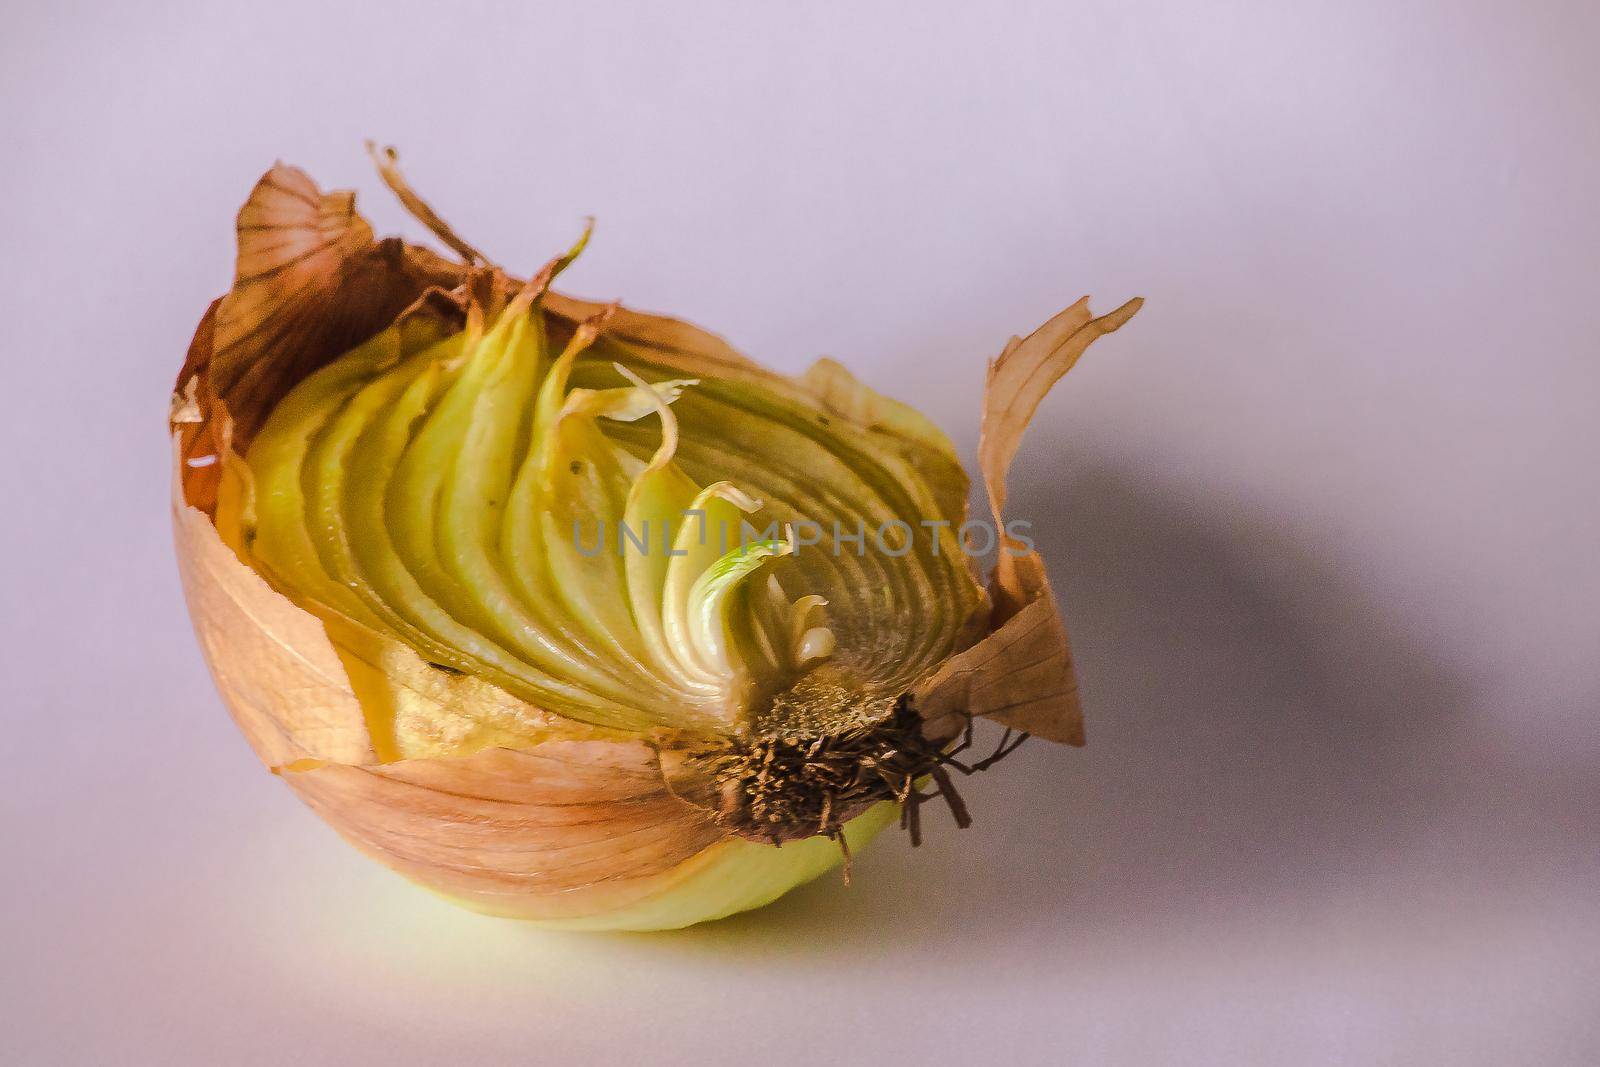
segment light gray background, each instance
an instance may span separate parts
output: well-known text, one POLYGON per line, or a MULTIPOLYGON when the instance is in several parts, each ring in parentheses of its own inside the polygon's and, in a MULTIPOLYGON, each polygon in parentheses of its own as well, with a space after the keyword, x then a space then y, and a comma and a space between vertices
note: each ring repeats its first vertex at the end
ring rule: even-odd
POLYGON ((293 3, 6 4, 0 51, 0 289, 5 303, 4 622, 0 1058, 33 1062, 269 1062, 962 1063, 1579 1063, 1600 1057, 1598 430, 1600 113, 1593 59, 1600 23, 1592 4, 698 3, 357 6, 293 3), (695 319, 788 371, 828 353, 937 418, 971 456, 984 358, 1085 291, 1105 310, 1138 293, 1149 305, 1051 397, 1025 446, 1012 499, 1038 526, 1076 640, 1092 738, 1083 752, 1033 746, 967 791, 978 823, 962 834, 940 823, 919 852, 891 836, 862 858, 853 890, 828 879, 759 914, 668 937, 555 935, 454 910, 354 854, 257 765, 221 709, 193 643, 175 579, 167 520, 166 394, 197 317, 229 280, 232 214, 259 173, 280 155, 329 185, 354 186, 381 230, 416 233, 378 187, 360 148, 367 135, 402 145, 413 179, 475 243, 524 270, 564 245, 590 212, 600 229, 570 288, 695 319))

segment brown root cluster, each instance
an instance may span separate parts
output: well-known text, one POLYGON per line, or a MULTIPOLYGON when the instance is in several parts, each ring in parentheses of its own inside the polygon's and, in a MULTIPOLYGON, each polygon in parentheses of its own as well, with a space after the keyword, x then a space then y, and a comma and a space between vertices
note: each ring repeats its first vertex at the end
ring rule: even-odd
POLYGON ((985 770, 1015 751, 1030 735, 1007 730, 992 755, 971 764, 958 758, 974 744, 971 719, 958 740, 938 740, 927 735, 926 723, 907 697, 900 699, 884 719, 810 737, 771 735, 732 738, 723 746, 695 757, 715 785, 715 819, 729 833, 776 845, 821 834, 838 842, 846 857, 846 881, 849 877, 849 848, 841 829, 848 821, 875 803, 892 800, 901 806, 901 828, 907 831, 914 846, 921 843, 921 803, 937 799, 947 804, 959 828, 970 826, 972 819, 950 773, 969 775, 985 770))

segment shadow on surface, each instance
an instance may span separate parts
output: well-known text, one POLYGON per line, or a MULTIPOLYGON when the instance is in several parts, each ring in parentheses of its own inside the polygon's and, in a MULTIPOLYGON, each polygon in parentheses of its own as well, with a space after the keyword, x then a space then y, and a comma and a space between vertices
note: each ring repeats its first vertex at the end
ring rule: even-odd
POLYGON ((1073 639, 1089 721, 1089 747, 1072 751, 1034 742, 989 775, 961 783, 977 823, 960 833, 939 814, 925 846, 913 853, 892 829, 858 862, 856 887, 844 891, 832 875, 757 913, 690 930, 666 939, 676 948, 713 944, 765 953, 848 942, 855 931, 881 938, 911 937, 928 925, 981 928, 987 951, 1040 925, 1134 921, 1338 883, 1417 847, 1440 810, 1471 800, 1460 759, 1470 744, 1465 686, 1414 644, 1296 531, 1136 481, 1091 460, 1045 469, 1068 449, 1030 439, 1036 462, 1018 472, 1012 488, 1013 514, 1034 516, 1039 547, 1049 562, 1073 639))

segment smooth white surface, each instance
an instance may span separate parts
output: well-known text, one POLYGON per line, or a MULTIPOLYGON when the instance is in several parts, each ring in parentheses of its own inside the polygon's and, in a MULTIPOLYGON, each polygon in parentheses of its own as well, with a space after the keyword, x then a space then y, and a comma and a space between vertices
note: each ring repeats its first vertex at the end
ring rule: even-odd
POLYGON ((7 310, 3 570, 6 743, 1 745, 0 1058, 21 1062, 1192 1063, 1585 1063, 1600 1057, 1600 729, 1597 386, 1600 142, 1593 55, 1600 19, 1589 4, 673 4, 286 4, 8 5, 0 59, 0 288, 7 310), (600 230, 570 287, 686 316, 789 371, 827 353, 932 415, 972 454, 983 360, 1085 291, 1105 310, 1137 292, 1148 306, 1060 387, 1025 444, 1012 501, 1038 525, 1075 638, 1092 731, 1086 751, 1032 747, 966 791, 978 823, 963 834, 939 825, 920 852, 888 839, 861 860, 855 889, 819 884, 763 913, 671 937, 559 937, 453 910, 356 856, 256 764, 220 708, 190 636, 171 561, 166 511, 166 393, 199 313, 229 280, 232 212, 276 156, 360 194, 381 231, 405 225, 364 162, 365 136, 400 144, 413 179, 463 232, 514 267, 535 266, 595 213, 600 230))

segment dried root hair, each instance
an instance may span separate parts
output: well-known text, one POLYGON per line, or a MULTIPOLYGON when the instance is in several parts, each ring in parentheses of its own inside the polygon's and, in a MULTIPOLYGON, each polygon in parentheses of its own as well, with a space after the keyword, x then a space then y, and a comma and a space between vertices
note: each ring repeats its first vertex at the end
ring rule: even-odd
POLYGON ((960 828, 971 826, 971 815, 952 778, 951 770, 965 777, 986 770, 1015 751, 1030 735, 1007 729, 992 754, 971 764, 959 758, 975 743, 972 718, 957 739, 941 742, 925 735, 926 724, 907 697, 902 697, 883 720, 809 737, 763 736, 735 737, 719 748, 694 757, 715 784, 715 819, 725 830, 743 837, 775 845, 820 834, 836 841, 844 854, 844 881, 850 882, 851 855, 842 827, 852 818, 877 802, 892 801, 901 806, 900 824, 916 847, 922 840, 921 806, 929 800, 943 800, 960 828))

